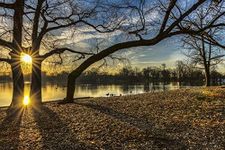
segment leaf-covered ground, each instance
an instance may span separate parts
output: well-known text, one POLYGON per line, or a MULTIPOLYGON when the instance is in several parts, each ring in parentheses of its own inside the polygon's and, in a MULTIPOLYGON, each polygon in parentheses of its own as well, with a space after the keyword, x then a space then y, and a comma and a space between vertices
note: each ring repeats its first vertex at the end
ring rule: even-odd
POLYGON ((74 104, 68 104, 60 105, 54 102, 44 104, 42 108, 29 107, 24 109, 9 113, 4 108, 0 109, 0 149, 60 149, 64 150, 71 149, 107 149, 105 150, 116 149, 169 149, 173 150, 178 149, 198 149, 223 150, 225 147, 225 89, 218 87, 210 88, 186 89, 173 91, 135 95, 121 97, 97 98, 81 100, 77 100, 74 104))

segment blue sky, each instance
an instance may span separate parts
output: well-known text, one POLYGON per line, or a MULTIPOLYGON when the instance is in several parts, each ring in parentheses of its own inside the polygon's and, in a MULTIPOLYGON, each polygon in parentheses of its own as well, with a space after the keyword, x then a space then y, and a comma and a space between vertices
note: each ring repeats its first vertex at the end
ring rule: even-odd
MULTIPOLYGON (((161 66, 161 64, 165 63, 167 68, 173 68, 175 67, 175 63, 177 60, 188 61, 188 58, 183 54, 184 50, 184 48, 182 48, 182 44, 178 37, 173 37, 160 42, 160 43, 154 46, 148 47, 142 47, 133 49, 126 52, 124 52, 129 59, 131 63, 131 65, 136 67, 141 68, 151 66, 161 66)), ((222 63, 217 66, 218 71, 223 72, 225 72, 225 64, 223 63, 222 63)))
POLYGON ((128 54, 128 58, 130 58, 131 64, 139 67, 143 67, 155 65, 154 66, 160 65, 163 63, 164 63, 169 67, 173 67, 175 62, 178 60, 184 60, 185 58, 185 57, 182 53, 182 48, 180 44, 179 46, 179 40, 176 38, 171 38, 160 42, 160 43, 154 46, 148 47, 146 47, 136 48, 131 51, 127 52, 128 54))
MULTIPOLYGON (((181 53, 183 49, 181 43, 178 36, 175 37, 169 38, 162 41, 156 45, 152 46, 144 47, 139 47, 127 49, 123 49, 115 53, 115 55, 121 55, 130 60, 132 66, 143 67, 155 65, 160 65, 164 63, 169 67, 173 67, 175 62, 178 60, 184 60, 185 56, 181 53)), ((86 35, 82 37, 82 35, 83 34, 76 36, 80 38, 75 38, 74 40, 70 39, 67 44, 70 44, 74 42, 78 44, 73 45, 75 49, 79 49, 79 50, 83 49, 83 51, 86 51, 93 48, 95 44, 89 44, 92 43, 96 43, 95 39, 93 38, 101 39, 102 34, 96 34, 96 33, 92 35, 86 35)), ((104 44, 103 47, 108 47, 108 46, 107 42, 105 46, 104 44)))

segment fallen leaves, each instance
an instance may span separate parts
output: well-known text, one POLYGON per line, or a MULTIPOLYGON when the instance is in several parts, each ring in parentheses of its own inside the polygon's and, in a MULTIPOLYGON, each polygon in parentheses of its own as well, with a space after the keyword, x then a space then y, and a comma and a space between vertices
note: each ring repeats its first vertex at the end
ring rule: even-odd
POLYGON ((224 149, 225 129, 225 89, 218 87, 204 88, 184 89, 172 91, 142 94, 119 97, 102 98, 86 99, 77 101, 73 104, 58 105, 57 103, 47 103, 38 111, 30 110, 22 116, 21 122, 3 122, 7 114, 5 110, 0 109, 0 149, 8 148, 17 149, 219 149, 224 149), (12 139, 18 143, 10 141, 12 139))

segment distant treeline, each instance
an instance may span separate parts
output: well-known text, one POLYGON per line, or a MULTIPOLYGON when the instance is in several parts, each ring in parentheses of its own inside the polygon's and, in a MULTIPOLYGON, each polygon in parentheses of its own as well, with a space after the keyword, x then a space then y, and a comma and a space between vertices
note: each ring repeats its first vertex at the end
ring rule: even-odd
MULTIPOLYGON (((105 84, 118 83, 141 83, 154 82, 152 83, 159 82, 180 82, 189 83, 190 85, 198 83, 200 85, 204 83, 205 77, 203 70, 197 68, 190 65, 185 64, 181 61, 178 61, 174 69, 167 69, 165 64, 160 65, 162 66, 156 67, 148 67, 141 69, 129 67, 125 67, 120 70, 117 74, 113 75, 111 75, 107 73, 101 72, 100 73, 98 69, 92 69, 82 74, 77 81, 77 83, 86 83, 92 84, 90 83, 102 84, 107 83, 105 84)), ((67 80, 68 73, 64 72, 61 73, 53 76, 45 75, 47 74, 43 73, 43 82, 66 82, 67 80)), ((211 80, 212 84, 221 84, 225 78, 225 75, 220 73, 215 70, 211 70, 211 80)), ((0 77, 0 81, 10 81, 10 77, 5 75, 0 77)), ((28 76, 24 79, 29 80, 28 76)))
MULTIPOLYGON (((197 85, 195 84, 203 85, 204 83, 204 72, 200 70, 195 69, 190 71, 184 72, 179 73, 176 69, 163 69, 159 67, 148 67, 139 71, 138 69, 132 68, 123 68, 120 72, 120 73, 115 75, 111 75, 100 73, 99 74, 96 70, 90 71, 84 74, 80 77, 78 81, 82 83, 137 83, 154 82, 152 83, 161 82, 181 82, 188 83, 191 85, 197 85)), ((225 76, 220 73, 216 71, 212 71, 211 80, 213 85, 217 84, 221 84, 225 76)))
MULTIPOLYGON (((182 82, 192 84, 200 83, 198 84, 204 84, 205 76, 204 71, 195 67, 192 65, 185 64, 185 63, 181 61, 177 61, 174 69, 168 68, 167 68, 165 64, 160 65, 162 66, 156 67, 147 67, 142 69, 130 67, 125 67, 120 70, 117 74, 111 75, 109 73, 105 72, 99 72, 99 70, 95 68, 88 71, 87 71, 81 75, 77 81, 79 83, 99 83, 103 84, 105 83, 109 84, 114 83, 131 83, 162 82, 182 82)), ((212 84, 221 84, 223 80, 224 78, 225 80, 225 75, 219 72, 214 69, 212 69, 211 74, 211 80, 212 84)), ((62 81, 66 81, 68 75, 69 74, 64 72, 54 77, 46 77, 45 79, 49 81, 55 81, 53 80, 62 81)))
POLYGON ((0 82, 7 82, 11 81, 11 77, 9 75, 5 74, 0 74, 0 82))

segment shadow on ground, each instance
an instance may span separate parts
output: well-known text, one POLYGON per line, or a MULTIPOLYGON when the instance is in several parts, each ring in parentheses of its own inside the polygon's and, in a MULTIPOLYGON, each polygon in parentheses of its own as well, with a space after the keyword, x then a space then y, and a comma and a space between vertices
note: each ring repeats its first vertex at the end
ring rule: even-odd
POLYGON ((40 133, 42 137, 42 149, 60 149, 64 150, 69 149, 80 149, 78 150, 87 149, 97 149, 93 146, 87 145, 86 143, 80 142, 77 138, 76 140, 76 135, 74 135, 64 122, 62 122, 58 115, 50 109, 48 107, 42 106, 41 107, 33 109, 33 115, 39 129, 40 133))
POLYGON ((125 122, 134 126, 138 128, 146 133, 146 140, 152 141, 153 143, 153 147, 161 149, 180 149, 184 150, 187 149, 187 146, 179 140, 175 139, 172 139, 166 135, 166 131, 157 129, 158 130, 157 132, 153 131, 154 129, 154 124, 150 122, 149 122, 147 118, 140 118, 124 113, 116 111, 114 109, 104 106, 90 102, 75 102, 75 104, 87 107, 105 114, 120 120, 120 121, 125 122))
POLYGON ((6 116, 0 124, 0 149, 17 149, 19 145, 20 139, 19 137, 20 133, 20 126, 24 110, 24 109, 20 108, 22 109, 12 109, 8 110, 6 116))
MULTIPOLYGON (((85 141, 81 141, 76 135, 78 135, 79 130, 73 130, 73 128, 76 128, 75 124, 70 124, 70 128, 68 122, 63 121, 56 112, 55 112, 49 107, 44 105, 37 108, 28 108, 32 110, 28 112, 32 113, 31 117, 34 119, 35 127, 40 135, 40 139, 39 143, 41 149, 75 149, 80 150, 85 149, 89 150, 94 149, 101 149, 99 145, 91 144, 85 141)), ((150 122, 147 118, 139 118, 135 116, 121 112, 119 112, 109 107, 104 106, 90 102, 77 102, 70 105, 78 105, 84 107, 90 108, 90 111, 97 111, 102 114, 115 118, 114 122, 115 121, 119 120, 126 123, 131 125, 137 128, 143 132, 145 136, 141 139, 135 138, 133 142, 136 143, 153 143, 149 145, 148 144, 143 148, 150 149, 148 148, 163 149, 188 149, 180 140, 174 139, 167 135, 167 131, 160 129, 155 129, 154 124, 150 122)), ((19 109, 12 112, 8 113, 0 124, 0 149, 19 149, 20 143, 25 141, 20 141, 20 133, 21 121, 26 118, 23 117, 24 109, 19 109)), ((119 144, 122 149, 124 143, 130 142, 127 138, 127 141, 120 140, 119 144)), ((111 133, 105 133, 112 140, 115 135, 111 135, 111 133)), ((119 129, 112 129, 116 132, 121 132, 119 129)), ((73 115, 68 114, 69 117, 72 117, 73 115)), ((109 145, 108 146, 110 149, 110 143, 108 140, 109 145)), ((29 149, 33 146, 32 145, 27 146, 32 146, 27 149, 29 149)), ((66 113, 62 115, 67 115, 66 113)), ((122 132, 125 132, 124 129, 122 132)))

